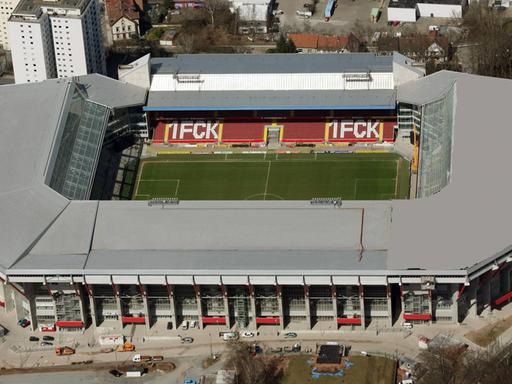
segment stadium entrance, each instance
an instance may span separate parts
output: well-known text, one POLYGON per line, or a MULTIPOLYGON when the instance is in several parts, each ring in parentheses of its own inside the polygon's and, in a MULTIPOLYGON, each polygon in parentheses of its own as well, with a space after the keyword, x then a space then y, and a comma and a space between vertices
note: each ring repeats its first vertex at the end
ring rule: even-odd
POLYGON ((265 127, 267 138, 266 143, 268 148, 278 148, 280 145, 280 134, 282 127, 283 126, 270 125, 265 127))

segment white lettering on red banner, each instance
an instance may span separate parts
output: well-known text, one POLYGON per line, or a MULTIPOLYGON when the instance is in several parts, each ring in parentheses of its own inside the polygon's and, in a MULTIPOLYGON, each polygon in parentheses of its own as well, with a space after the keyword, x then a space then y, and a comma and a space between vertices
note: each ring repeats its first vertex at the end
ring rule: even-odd
POLYGON ((172 123, 171 122, 170 127, 172 132, 171 136, 173 140, 185 140, 189 139, 200 140, 214 140, 218 139, 218 133, 219 121, 176 121, 172 123))
POLYGON ((347 138, 366 139, 379 139, 379 129, 380 122, 366 121, 340 120, 334 120, 330 123, 331 125, 331 137, 334 139, 343 139, 347 138))

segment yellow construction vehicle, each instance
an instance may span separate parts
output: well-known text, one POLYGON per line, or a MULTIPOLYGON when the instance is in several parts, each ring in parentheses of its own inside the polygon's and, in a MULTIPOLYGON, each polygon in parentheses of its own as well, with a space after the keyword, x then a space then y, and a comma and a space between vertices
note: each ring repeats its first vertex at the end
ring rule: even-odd
POLYGON ((135 345, 128 341, 127 341, 122 345, 118 346, 116 350, 118 352, 131 352, 135 351, 135 345))

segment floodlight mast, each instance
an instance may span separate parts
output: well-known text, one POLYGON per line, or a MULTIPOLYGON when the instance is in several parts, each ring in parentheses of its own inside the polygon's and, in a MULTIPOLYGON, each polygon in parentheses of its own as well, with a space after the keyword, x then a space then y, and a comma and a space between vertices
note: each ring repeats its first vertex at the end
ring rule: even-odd
POLYGON ((332 206, 340 208, 342 205, 342 197, 340 196, 338 197, 323 197, 317 198, 315 197, 310 200, 310 204, 313 205, 329 206, 332 205, 332 206))
POLYGON ((155 206, 159 206, 163 209, 167 206, 171 206, 178 205, 180 200, 176 197, 170 197, 168 198, 153 198, 149 200, 148 201, 148 206, 150 207, 155 206))

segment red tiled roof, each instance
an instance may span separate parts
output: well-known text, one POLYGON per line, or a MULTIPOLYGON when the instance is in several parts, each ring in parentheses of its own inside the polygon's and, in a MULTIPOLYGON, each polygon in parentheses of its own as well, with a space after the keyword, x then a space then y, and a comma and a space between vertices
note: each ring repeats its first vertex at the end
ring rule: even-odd
POLYGON ((310 34, 289 34, 288 36, 294 43, 297 48, 304 49, 314 49, 322 51, 339 51, 348 47, 349 43, 349 36, 330 36, 310 34))
POLYGON ((142 10, 143 4, 143 0, 105 0, 106 9, 110 25, 112 25, 118 21, 123 16, 131 20, 138 20, 140 16, 140 10, 142 10))
POLYGON ((294 43, 297 48, 317 49, 319 36, 318 35, 310 34, 289 34, 288 36, 294 43))

